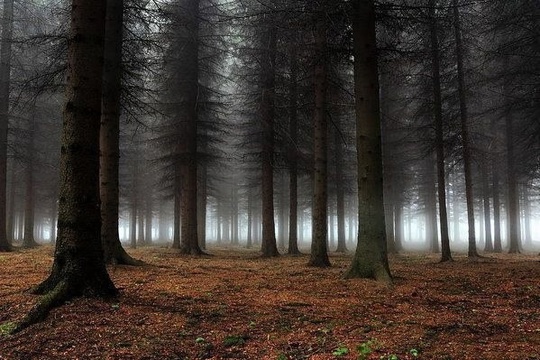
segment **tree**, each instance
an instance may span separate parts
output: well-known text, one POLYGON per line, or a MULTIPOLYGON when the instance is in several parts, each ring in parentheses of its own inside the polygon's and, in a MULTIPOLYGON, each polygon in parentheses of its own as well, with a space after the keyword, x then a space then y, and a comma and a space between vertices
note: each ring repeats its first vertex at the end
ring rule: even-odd
POLYGON ((354 68, 357 135, 359 227, 357 248, 350 267, 345 276, 349 278, 372 278, 389 284, 392 280, 388 263, 386 244, 383 193, 382 151, 381 144, 381 126, 379 108, 379 95, 375 16, 375 5, 373 0, 353 0, 352 5, 352 19, 354 47, 354 68))
POLYGON ((261 40, 263 46, 261 62, 261 80, 262 92, 260 100, 260 114, 263 132, 262 137, 261 162, 262 222, 262 238, 261 249, 263 257, 274 257, 280 255, 277 246, 275 232, 274 207, 274 169, 273 165, 274 151, 274 141, 275 131, 274 127, 275 115, 275 81, 276 61, 277 29, 274 19, 270 19, 270 15, 263 15, 264 27, 261 40))
POLYGON ((105 27, 106 0, 72 0, 68 58, 66 97, 64 109, 60 166, 60 184, 58 226, 58 237, 51 272, 47 279, 33 289, 33 293, 45 295, 40 301, 18 325, 16 331, 42 320, 52 308, 75 296, 84 295, 88 296, 107 297, 116 295, 117 291, 107 272, 103 259, 100 229, 101 222, 99 204, 99 140, 102 94, 102 77, 94 74, 103 74, 103 58, 105 27))
POLYGON ((101 117, 100 140, 100 186, 101 218, 102 222, 101 233, 105 262, 132 265, 140 265, 140 262, 134 259, 125 251, 120 243, 118 229, 119 205, 119 171, 120 111, 122 44, 122 35, 124 0, 107 0, 107 7, 104 52, 103 90, 101 117))
POLYGON ((7 150, 8 134, 9 112, 10 79, 11 59, 11 49, 13 25, 13 10, 14 0, 4 0, 3 8, 2 29, 2 33, 0 41, 0 136, 0 251, 7 251, 11 250, 11 245, 7 237, 6 228, 7 227, 6 220, 6 195, 7 173, 7 150))
POLYGON ((313 181, 313 209, 311 255, 308 266, 326 267, 331 265, 328 257, 327 238, 328 231, 327 227, 328 191, 328 176, 327 159, 328 137, 327 100, 327 92, 328 88, 327 75, 328 70, 327 49, 327 35, 326 14, 323 8, 315 9, 315 50, 314 83, 315 101, 313 118, 314 158, 313 181))
POLYGON ((34 165, 36 153, 35 149, 36 117, 36 109, 35 104, 32 107, 32 111, 30 117, 28 127, 28 144, 25 174, 26 179, 24 219, 24 230, 22 247, 26 248, 30 248, 38 246, 38 245, 34 238, 35 212, 35 197, 34 165))
POLYGON ((461 134, 463 153, 463 158, 466 196, 468 228, 469 237, 468 242, 468 257, 479 257, 476 246, 474 207, 473 188, 471 162, 472 164, 471 141, 469 133, 468 116, 465 81, 465 74, 463 54, 464 50, 462 41, 460 17, 458 0, 453 0, 453 6, 454 26, 456 46, 456 60, 458 80, 458 87, 460 116, 461 134))
POLYGON ((430 17, 429 21, 430 35, 431 60, 433 98, 433 115, 435 126, 435 141, 436 153, 437 175, 437 187, 439 211, 441 242, 441 262, 452 261, 448 228, 448 219, 446 203, 446 186, 445 163, 444 138, 443 127, 442 101, 441 90, 439 45, 436 12, 436 0, 430 0, 430 17))

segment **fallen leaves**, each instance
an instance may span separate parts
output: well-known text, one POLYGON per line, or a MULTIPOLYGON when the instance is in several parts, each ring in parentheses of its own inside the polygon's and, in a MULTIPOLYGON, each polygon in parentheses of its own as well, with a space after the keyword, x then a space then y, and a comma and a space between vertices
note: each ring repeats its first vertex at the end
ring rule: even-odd
POLYGON ((54 310, 45 321, 16 335, 6 336, 10 324, 23 316, 35 303, 36 297, 23 291, 45 278, 50 268, 52 251, 49 246, 11 254, 2 254, 0 265, 0 359, 226 359, 358 359, 362 357, 366 359, 540 359, 540 265, 535 257, 522 255, 498 255, 473 263, 462 257, 450 264, 439 264, 437 256, 408 254, 391 258, 391 269, 396 278, 394 287, 389 288, 368 280, 342 280, 342 274, 350 262, 350 255, 331 255, 332 268, 321 270, 306 267, 308 256, 259 259, 256 252, 211 248, 212 257, 183 257, 166 248, 145 248, 132 251, 133 255, 152 265, 138 268, 117 266, 111 274, 116 285, 121 289, 119 298, 110 302, 81 298, 54 310))

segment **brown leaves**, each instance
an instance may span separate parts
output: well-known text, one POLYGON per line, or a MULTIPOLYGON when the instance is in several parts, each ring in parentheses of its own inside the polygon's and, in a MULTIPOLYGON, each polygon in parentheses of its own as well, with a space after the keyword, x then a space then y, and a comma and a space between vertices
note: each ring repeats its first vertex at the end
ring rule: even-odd
MULTIPOLYGON (((402 255, 390 260, 397 284, 390 289, 369 280, 342 280, 342 273, 351 260, 349 256, 332 256, 333 268, 323 270, 305 267, 307 256, 259 259, 256 252, 210 249, 215 256, 207 258, 182 257, 166 249, 150 248, 133 251, 135 256, 154 266, 133 268, 118 266, 112 276, 116 285, 122 289, 118 301, 109 303, 92 299, 78 299, 53 311, 46 321, 13 336, 0 336, 0 359, 54 358, 111 359, 358 359, 361 350, 369 348, 367 359, 414 359, 540 359, 540 268, 534 257, 501 255, 472 264, 460 256, 453 264, 438 264, 436 256, 402 255)), ((22 317, 36 301, 36 297, 23 291, 47 275, 50 265, 51 248, 41 248, 2 256, 0 286, 0 325, 15 321, 22 317)))

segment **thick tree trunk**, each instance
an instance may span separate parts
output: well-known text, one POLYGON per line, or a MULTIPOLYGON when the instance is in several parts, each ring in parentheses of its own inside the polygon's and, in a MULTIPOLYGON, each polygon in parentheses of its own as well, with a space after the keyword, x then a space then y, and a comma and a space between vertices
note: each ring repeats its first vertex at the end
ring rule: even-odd
POLYGON ((328 70, 327 37, 326 33, 327 29, 325 13, 322 9, 317 9, 318 15, 316 20, 315 39, 316 62, 314 71, 315 103, 313 118, 314 159, 313 180, 313 202, 311 255, 308 266, 325 267, 331 266, 328 254, 327 238, 328 232, 328 199, 327 180, 328 176, 327 161, 328 135, 327 100, 328 80, 327 82, 328 70))
POLYGON ((454 27, 455 33, 458 82, 458 87, 460 111, 461 138, 462 140, 466 198, 467 208, 468 231, 469 235, 468 240, 468 256, 473 258, 479 256, 476 247, 474 207, 474 202, 472 176, 472 169, 471 167, 472 159, 470 147, 470 141, 467 109, 465 79, 463 53, 463 48, 461 34, 461 29, 458 0, 453 0, 454 27))
POLYGON ((179 144, 179 155, 181 159, 180 166, 182 179, 181 184, 181 195, 182 199, 181 214, 181 220, 182 232, 180 250, 182 254, 197 255, 204 254, 199 245, 198 230, 197 196, 198 192, 197 173, 198 162, 197 157, 197 127, 199 112, 199 20, 199 0, 189 0, 182 9, 184 13, 184 23, 180 25, 185 28, 185 36, 180 37, 183 64, 181 68, 182 72, 180 80, 182 84, 182 91, 183 114, 177 114, 179 117, 182 140, 179 144))
POLYGON ((107 7, 104 58, 103 85, 102 107, 100 135, 100 186, 101 218, 102 222, 101 233, 105 263, 136 265, 141 263, 132 258, 123 248, 120 242, 118 230, 119 186, 119 142, 120 130, 119 126, 120 118, 121 71, 122 51, 123 4, 123 0, 107 0, 107 7))
POLYGON ((274 170, 273 166, 274 148, 275 86, 275 75, 277 36, 277 30, 274 25, 269 25, 263 40, 264 49, 263 54, 261 74, 262 78, 261 112, 263 136, 262 153, 262 178, 261 182, 262 190, 262 242, 261 251, 263 257, 274 257, 279 255, 277 247, 275 232, 274 207, 274 170))
POLYGON ((441 239, 441 262, 452 260, 450 246, 448 226, 448 218, 446 200, 446 182, 445 165, 444 142, 442 108, 441 84, 440 79, 440 59, 438 35, 438 29, 436 15, 436 0, 430 0, 430 37, 433 90, 433 111, 435 126, 436 162, 437 166, 437 191, 439 210, 440 233, 441 239))
POLYGON ((379 94, 375 17, 375 5, 373 0, 352 0, 353 9, 354 71, 355 88, 358 173, 358 198, 359 220, 358 243, 354 257, 346 277, 372 278, 388 283, 392 281, 388 264, 385 228, 383 192, 383 182, 381 128, 379 108, 379 94))
POLYGON ((103 45, 104 41, 106 0, 73 0, 72 4, 70 37, 68 55, 66 101, 64 111, 60 165, 60 182, 58 236, 51 273, 48 278, 34 289, 35 294, 47 294, 35 308, 25 317, 16 330, 20 330, 25 327, 43 319, 51 308, 60 304, 74 296, 84 295, 89 296, 107 297, 115 295, 117 291, 108 274, 104 264, 100 232, 101 222, 99 204, 99 140, 102 91, 102 77, 95 75, 103 73, 103 45))
POLYGON ((2 32, 0 43, 0 251, 10 251, 12 248, 6 232, 6 217, 7 163, 7 145, 8 139, 9 107, 10 80, 12 36, 13 26, 13 0, 4 0, 3 5, 2 32))

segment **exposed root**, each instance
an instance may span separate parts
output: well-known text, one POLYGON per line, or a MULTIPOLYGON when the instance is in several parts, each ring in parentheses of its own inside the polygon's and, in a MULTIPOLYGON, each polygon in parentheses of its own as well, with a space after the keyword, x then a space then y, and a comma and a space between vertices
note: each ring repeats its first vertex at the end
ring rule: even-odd
POLYGON ((70 291, 69 282, 65 280, 58 283, 54 289, 45 295, 43 297, 17 325, 12 333, 16 333, 21 331, 28 327, 44 320, 52 309, 64 303, 68 298, 70 291))

